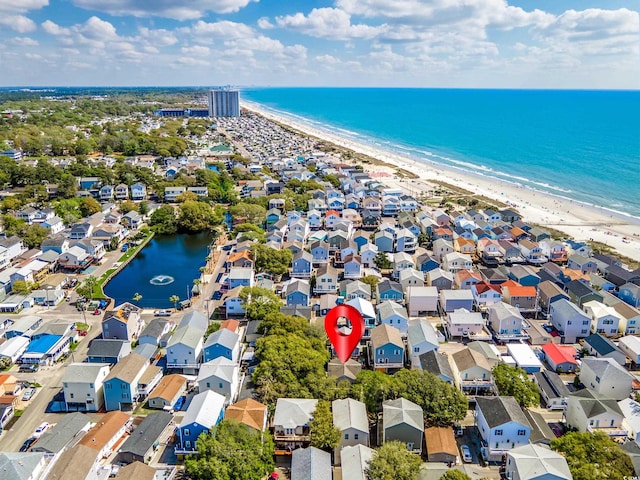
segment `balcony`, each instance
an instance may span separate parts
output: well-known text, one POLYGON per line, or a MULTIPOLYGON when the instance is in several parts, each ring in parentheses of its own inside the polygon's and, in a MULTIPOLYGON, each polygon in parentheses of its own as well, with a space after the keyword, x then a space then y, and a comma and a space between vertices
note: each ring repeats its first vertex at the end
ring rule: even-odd
POLYGON ((600 432, 604 433, 611 437, 627 437, 628 433, 625 429, 618 427, 598 427, 587 425, 587 431, 591 433, 600 432))

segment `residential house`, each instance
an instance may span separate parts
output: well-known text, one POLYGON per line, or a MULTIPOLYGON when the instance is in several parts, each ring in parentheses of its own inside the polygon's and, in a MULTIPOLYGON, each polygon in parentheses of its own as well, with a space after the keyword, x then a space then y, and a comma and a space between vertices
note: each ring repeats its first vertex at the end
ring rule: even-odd
POLYGON ((331 454, 312 446, 305 448, 300 448, 293 451, 292 455, 290 476, 291 480, 332 480, 331 454))
POLYGON ((424 314, 432 314, 438 311, 438 290, 434 287, 423 287, 409 286, 407 289, 406 302, 408 309, 409 316, 416 316, 424 314))
POLYGON ((167 343, 167 368, 173 368, 182 369, 184 373, 193 374, 198 370, 201 359, 203 348, 203 337, 207 329, 208 323, 206 316, 196 311, 192 311, 184 315, 178 327, 167 343))
POLYGON ((595 291, 589 286, 579 280, 571 280, 566 286, 565 288, 572 302, 578 305, 578 307, 582 308, 584 304, 590 301, 594 301, 603 302, 603 295, 600 293, 595 291))
POLYGON ((96 363, 72 363, 67 366, 62 379, 64 399, 66 408, 66 411, 91 411, 96 412, 102 409, 104 404, 103 385, 104 381, 109 373, 109 365, 96 363))
POLYGON ((565 299, 561 299, 554 302, 550 305, 550 316, 552 325, 557 329, 561 336, 561 342, 571 344, 576 342, 578 338, 583 338, 589 335, 590 329, 591 319, 574 304, 565 299))
POLYGON ((345 446, 341 451, 342 474, 342 478, 356 480, 367 480, 367 473, 372 457, 373 459, 374 450, 363 445, 345 446))
POLYGON ((540 445, 531 444, 521 446, 510 450, 507 454, 505 469, 505 477, 509 480, 572 480, 573 478, 565 457, 551 450, 547 447, 540 445))
POLYGON ((461 269, 463 270, 458 270, 453 274, 455 287, 458 289, 470 290, 472 286, 483 281, 481 273, 475 270, 469 270, 461 269))
POLYGON ((471 257, 467 255, 456 252, 452 252, 444 255, 442 259, 442 268, 447 271, 454 273, 460 270, 471 270, 473 267, 473 263, 471 257))
POLYGON ((144 327, 144 323, 140 316, 141 308, 128 302, 126 302, 110 310, 105 312, 101 325, 102 329, 102 339, 120 339, 130 341, 134 341, 138 336, 144 327))
POLYGON ((316 408, 318 400, 314 399, 304 399, 278 398, 273 419, 274 437, 276 447, 276 451, 292 451, 298 448, 307 446, 310 441, 309 432, 309 424, 313 417, 313 413, 316 408))
POLYGON ((448 313, 444 327, 449 338, 466 337, 473 339, 482 339, 489 336, 485 329, 485 321, 480 312, 472 312, 464 308, 458 309, 448 313))
POLYGON ((609 358, 614 360, 619 364, 623 366, 626 364, 626 356, 611 340, 599 334, 592 334, 584 338, 582 346, 587 352, 587 353, 597 358, 609 358))
POLYGON ((436 287, 438 291, 449 290, 453 288, 454 279, 452 273, 448 271, 444 270, 440 268, 436 268, 427 272, 426 277, 426 284, 429 286, 436 287))
POLYGON ((632 365, 634 367, 640 363, 640 337, 633 335, 629 335, 621 338, 618 343, 618 347, 627 357, 631 359, 632 365))
POLYGON ((408 324, 408 318, 406 308, 395 301, 387 300, 378 305, 377 312, 379 324, 385 324, 394 327, 400 331, 401 335, 406 336, 408 324))
POLYGON ((552 303, 563 298, 569 301, 570 299, 568 295, 556 284, 549 280, 545 280, 540 283, 538 287, 539 299, 539 303, 542 313, 548 316, 550 312, 550 307, 552 303))
POLYGON ((597 263, 593 258, 589 257, 579 254, 573 254, 568 257, 567 266, 569 269, 582 271, 580 272, 585 273, 591 273, 596 272, 598 268, 597 263))
POLYGON ((370 359, 374 369, 378 369, 387 371, 401 369, 404 365, 404 359, 405 347, 400 332, 397 328, 384 324, 376 327, 371 330, 371 336, 370 359))
POLYGON ((510 268, 509 273, 509 278, 515 281, 520 285, 525 286, 531 286, 536 287, 540 282, 540 278, 530 267, 526 266, 519 265, 515 265, 510 268))
POLYGON ((543 354, 543 358, 552 370, 561 373, 571 373, 575 372, 578 366, 578 362, 576 360, 578 353, 574 347, 570 345, 558 345, 554 343, 549 343, 542 345, 541 349, 543 354))
POLYGON ((631 394, 634 377, 614 360, 610 358, 596 358, 586 357, 582 359, 580 375, 580 381, 590 390, 603 397, 617 400, 621 400, 628 397, 631 394))
POLYGON ((412 286, 419 287, 425 287, 424 273, 420 271, 413 268, 409 268, 400 271, 398 279, 404 291, 407 291, 408 287, 412 286))
POLYGON ((231 290, 239 286, 244 287, 253 287, 255 284, 255 276, 253 268, 240 268, 234 267, 230 269, 228 277, 228 289, 231 290))
POLYGON ((165 202, 170 203, 175 203, 178 197, 186 192, 186 187, 182 186, 169 186, 165 187, 164 194, 164 198, 165 202))
POLYGON ((174 325, 173 321, 166 318, 156 317, 149 322, 149 323, 140 334, 138 340, 138 344, 148 344, 156 346, 166 346, 166 338, 174 325))
POLYGON ((524 286, 512 281, 508 281, 501 286, 503 302, 507 303, 514 307, 518 308, 522 312, 536 312, 539 310, 538 301, 538 296, 536 287, 530 286, 524 286))
POLYGON ((361 282, 359 279, 354 281, 345 281, 346 287, 344 294, 346 300, 352 300, 356 298, 360 298, 371 302, 372 295, 371 294, 371 284, 361 282))
POLYGON ((113 200, 114 196, 114 187, 110 185, 105 185, 99 189, 99 194, 98 192, 99 200, 102 201, 109 201, 113 200))
POLYGON ((452 243, 442 238, 439 238, 433 242, 432 248, 433 250, 433 258, 438 262, 443 262, 443 258, 447 255, 454 252, 454 248, 452 243))
POLYGON ((208 389, 225 397, 225 404, 233 403, 236 399, 240 386, 240 382, 239 363, 232 361, 225 357, 221 356, 202 364, 200 368, 196 382, 200 393, 208 389))
POLYGON ((91 363, 106 363, 112 365, 117 363, 123 358, 131 353, 131 342, 126 340, 104 339, 97 338, 91 341, 87 354, 87 361, 91 363))
POLYGON ((310 278, 312 274, 313 262, 313 258, 312 254, 306 251, 301 251, 293 257, 292 266, 292 277, 297 278, 310 278))
POLYGON ((217 358, 222 357, 236 363, 239 362, 241 346, 240 335, 228 329, 221 328, 209 336, 204 344, 203 351, 203 361, 208 362, 217 358))
POLYGON ((342 449, 349 446, 360 445, 369 446, 369 422, 366 409, 365 404, 359 401, 349 398, 344 399, 339 399, 332 402, 333 425, 340 431, 340 439, 334 451, 335 462, 336 466, 341 464, 341 453, 342 449))
POLYGON ((362 262, 361 256, 353 253, 342 258, 344 265, 344 279, 355 279, 362 278, 364 270, 362 262))
POLYGON ((101 417, 99 422, 94 425, 78 443, 78 444, 92 449, 98 452, 98 460, 107 458, 112 454, 116 446, 129 430, 130 432, 133 421, 131 416, 120 411, 112 411, 101 417))
POLYGON ((549 261, 549 258, 544 255, 543 250, 538 243, 530 240, 523 239, 518 242, 518 247, 522 255, 529 264, 536 265, 541 265, 549 261))
POLYGON ((236 403, 228 406, 225 412, 225 418, 228 420, 233 420, 248 426, 256 430, 261 431, 266 430, 267 426, 268 410, 267 406, 251 398, 247 398, 236 403))
POLYGON ((187 380, 184 376, 176 374, 168 374, 170 375, 165 375, 151 392, 147 398, 148 408, 161 409, 175 405, 179 398, 186 392, 187 380))
POLYGON ((474 298, 472 292, 469 290, 441 290, 439 297, 439 302, 440 310, 444 313, 448 313, 460 309, 464 309, 470 311, 473 309, 474 298))
POLYGON ((309 307, 310 293, 310 285, 307 280, 299 279, 295 279, 288 283, 285 290, 285 294, 287 306, 292 306, 299 305, 305 307, 309 307))
POLYGON ((494 338, 499 342, 518 341, 525 340, 529 337, 523 329, 523 325, 524 319, 521 314, 519 309, 504 302, 500 302, 489 306, 487 310, 488 314, 488 325, 492 330, 494 338))
POLYGON ((404 398, 400 398, 393 400, 383 401, 382 436, 383 442, 394 441, 398 441, 406 445, 408 450, 420 455, 422 452, 422 440, 424 433, 424 420, 422 408, 416 404, 404 398))
POLYGON ((146 416, 128 437, 118 450, 118 453, 114 461, 121 464, 132 464, 135 462, 139 462, 143 464, 149 464, 154 456, 160 443, 167 442, 174 428, 174 421, 172 413, 161 411, 163 412, 153 412, 146 416))
POLYGON ((425 318, 419 318, 409 322, 407 333, 407 345, 410 356, 411 362, 413 368, 420 368, 420 356, 431 351, 437 351, 439 347, 438 335, 432 324, 425 318))
POLYGON ((639 332, 637 329, 640 324, 640 310, 622 301, 620 301, 613 304, 612 306, 620 316, 619 327, 620 332, 626 335, 633 335, 639 332))
POLYGON ((583 432, 603 432, 611 437, 623 439, 627 437, 627 432, 622 426, 624 416, 616 400, 608 396, 601 395, 589 389, 584 389, 569 395, 565 414, 567 427, 583 432))
POLYGON ((336 381, 340 382, 341 380, 345 380, 351 383, 355 382, 357 376, 362 369, 362 364, 356 360, 351 358, 344 363, 336 357, 333 357, 329 362, 327 366, 327 375, 336 378, 336 381))
POLYGON ((591 332, 600 334, 609 337, 617 336, 619 328, 620 316, 613 307, 609 307, 600 302, 594 301, 590 301, 583 304, 583 309, 586 314, 590 316, 592 320, 591 325, 591 332))
MULTIPOLYGON (((103 386, 105 411, 121 410, 122 411, 132 409, 139 400, 139 386, 140 380, 149 365, 147 359, 142 356, 135 353, 131 353, 119 361, 110 371, 108 376, 104 379, 103 386)), ((156 379, 152 381, 154 387, 158 383, 162 375, 160 371, 156 379)))
POLYGON ((57 261, 60 268, 70 270, 80 270, 89 266, 93 260, 87 252, 78 246, 73 246, 59 256, 57 261))
POLYGON ((425 442, 427 453, 427 460, 430 462, 440 462, 449 465, 455 465, 459 461, 458 449, 453 429, 448 427, 431 427, 425 429, 425 442))
POLYGON ((176 453, 196 453, 196 441, 202 433, 207 433, 222 420, 224 413, 224 409, 225 397, 210 390, 206 390, 194 396, 177 430, 177 440, 176 453))
POLYGON ((377 247, 380 252, 395 252, 395 242, 394 235, 386 231, 381 230, 375 234, 373 243, 377 247))
POLYGON ((146 187, 144 184, 140 183, 136 183, 131 186, 131 199, 135 201, 145 200, 147 198, 147 194, 146 187))
POLYGON ((521 408, 513 397, 476 397, 476 422, 486 456, 490 461, 501 460, 503 455, 510 450, 519 446, 529 444, 532 427, 521 408))
POLYGON ((569 394, 569 390, 561 378, 559 374, 549 370, 541 370, 543 371, 533 373, 533 381, 538 387, 542 403, 549 409, 554 410, 563 410, 566 406, 569 394))
POLYGON ((481 281, 471 286, 470 290, 471 290, 476 308, 480 311, 485 311, 491 306, 502 302, 502 295, 500 287, 486 282, 487 281, 481 281))
POLYGON ((640 286, 633 283, 626 283, 619 288, 618 297, 628 304, 636 308, 640 308, 640 286))
POLYGON ((79 412, 75 412, 62 415, 54 426, 48 430, 39 438, 37 443, 31 446, 30 451, 43 453, 48 457, 57 457, 76 439, 83 436, 89 430, 91 423, 89 416, 79 412))
POLYGON ((492 372, 492 366, 487 357, 478 351, 469 347, 465 347, 451 355, 452 364, 451 362, 452 371, 456 384, 460 390, 470 395, 486 394, 492 392, 494 387, 492 372))
POLYGON ((376 285, 376 295, 377 299, 381 302, 387 300, 392 300, 400 302, 403 300, 403 289, 401 284, 392 280, 384 279, 376 285))
POLYGON ((318 240, 311 243, 310 248, 311 253, 312 257, 312 261, 314 265, 321 265, 329 263, 329 246, 327 242, 320 240, 318 240))

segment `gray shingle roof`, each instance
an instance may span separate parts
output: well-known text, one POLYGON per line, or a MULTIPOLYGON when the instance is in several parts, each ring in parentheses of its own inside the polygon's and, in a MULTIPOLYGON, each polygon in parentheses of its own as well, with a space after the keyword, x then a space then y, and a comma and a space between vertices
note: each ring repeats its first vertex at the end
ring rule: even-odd
POLYGON ((421 431, 424 430, 424 421, 422 408, 416 404, 404 398, 399 398, 394 400, 390 400, 383 402, 383 428, 386 429, 401 424, 406 424, 421 431))
POLYGON ((63 378, 63 382, 74 383, 91 383, 95 381, 100 371, 105 367, 109 368, 109 365, 105 363, 72 363, 67 366, 63 378))
POLYGON ((55 454, 63 450, 66 445, 83 429, 87 430, 91 422, 90 418, 85 414, 78 412, 63 415, 53 428, 45 432, 35 445, 32 447, 32 451, 35 451, 55 454))
POLYGON ((481 410, 490 428, 496 427, 512 421, 525 426, 532 427, 514 397, 508 396, 501 396, 499 397, 476 397, 477 408, 481 410))
POLYGON ((423 371, 427 371, 439 376, 441 375, 447 378, 454 379, 453 373, 449 362, 447 356, 436 351, 432 350, 419 356, 420 361, 423 371))
POLYGON ((133 454, 137 456, 144 457, 145 455, 157 440, 160 435, 164 430, 173 420, 173 415, 167 412, 161 411, 159 412, 154 412, 145 417, 123 444, 119 451, 133 454))
POLYGON ((300 426, 308 425, 309 421, 312 419, 312 415, 315 410, 318 400, 316 399, 304 399, 280 398, 277 400, 273 422, 274 426, 281 426, 285 428, 294 428, 300 426))
POLYGON ((340 399, 332 401, 332 406, 333 422, 336 427, 342 431, 347 429, 352 428, 368 433, 369 431, 369 424, 365 404, 353 399, 348 398, 346 399, 340 399))
POLYGON ((292 455, 291 470, 291 480, 332 480, 331 458, 330 454, 314 447, 294 450, 292 455))
POLYGON ((239 338, 238 334, 230 330, 223 328, 215 332, 208 337, 204 345, 205 348, 212 346, 217 344, 228 348, 233 349, 238 342, 239 338))
POLYGON ((99 357, 118 357, 122 350, 125 343, 129 343, 125 340, 107 339, 94 339, 91 344, 88 350, 87 356, 92 357, 92 356, 99 357))
POLYGON ((15 452, 2 452, 0 455, 0 472, 3 480, 29 480, 33 477, 37 467, 44 458, 44 453, 24 452, 17 453, 15 452))

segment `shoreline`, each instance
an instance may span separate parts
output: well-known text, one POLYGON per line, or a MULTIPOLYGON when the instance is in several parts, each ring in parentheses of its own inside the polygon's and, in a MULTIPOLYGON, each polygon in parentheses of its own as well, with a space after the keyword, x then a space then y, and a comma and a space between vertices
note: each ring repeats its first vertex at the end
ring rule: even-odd
POLYGON ((282 124, 301 133, 369 157, 383 163, 383 165, 366 164, 366 169, 382 183, 395 188, 400 188, 412 195, 428 195, 433 189, 437 182, 448 183, 476 195, 481 195, 498 202, 504 203, 519 211, 527 222, 561 231, 576 240, 598 242, 635 261, 640 261, 640 218, 568 198, 504 180, 463 171, 457 168, 405 157, 399 154, 342 137, 337 133, 330 133, 263 108, 258 103, 242 101, 241 106, 268 119, 282 124), (396 176, 395 168, 403 169, 417 175, 418 179, 403 179, 396 176))

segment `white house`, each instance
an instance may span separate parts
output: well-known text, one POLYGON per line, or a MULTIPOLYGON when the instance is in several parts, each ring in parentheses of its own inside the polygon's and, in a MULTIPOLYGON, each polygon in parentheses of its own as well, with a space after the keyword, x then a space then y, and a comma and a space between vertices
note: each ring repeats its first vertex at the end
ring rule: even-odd
POLYGON ((398 329, 403 336, 407 336, 408 318, 406 308, 393 300, 387 300, 377 306, 378 314, 379 324, 386 324, 398 329))
POLYGON ((523 324, 524 320, 518 308, 503 302, 499 302, 491 305, 487 308, 488 316, 488 323, 496 340, 500 342, 525 340, 529 337, 523 329, 523 324))
POLYGON ((472 259, 470 255, 463 254, 456 252, 452 252, 444 255, 442 259, 442 267, 443 269, 452 273, 456 272, 460 270, 470 270, 473 268, 473 264, 472 259))
POLYGON ((623 429, 622 424, 624 416, 617 402, 610 398, 604 397, 588 389, 583 389, 569 396, 567 403, 566 414, 566 423, 569 428, 574 428, 582 432, 590 432, 594 433, 600 431, 612 437, 619 437, 623 438, 627 436, 627 432, 623 429))
POLYGON ((598 358, 586 357, 582 359, 582 364, 580 374, 580 380, 587 388, 600 395, 610 399, 621 400, 628 397, 631 393, 634 377, 614 360, 610 358, 598 358))
POLYGON ((583 309, 586 314, 591 317, 591 333, 598 333, 608 337, 612 337, 617 335, 620 321, 620 316, 615 309, 595 300, 593 300, 583 304, 583 309))
POLYGON ((561 455, 555 452, 543 445, 531 444, 518 447, 511 450, 507 453, 507 458, 505 468, 505 476, 507 480, 572 480, 573 478, 568 466, 566 459, 561 455))
POLYGON ((334 400, 332 404, 333 425, 340 431, 340 439, 338 445, 335 450, 335 464, 340 465, 341 461, 340 452, 345 447, 359 445, 369 446, 369 423, 365 404, 359 401, 350 398, 334 400))
POLYGON ((408 325, 407 338, 409 355, 410 353, 411 363, 413 368, 421 368, 420 355, 432 351, 437 351, 439 347, 438 335, 432 324, 425 318, 418 318, 420 319, 411 320, 408 325))
POLYGON ((224 357, 218 357, 201 365, 196 382, 198 386, 199 392, 210 390, 225 397, 225 403, 228 404, 234 403, 237 397, 239 386, 239 364, 224 357))
POLYGON ((436 287, 419 287, 411 286, 407 288, 406 297, 406 302, 408 306, 409 316, 417 316, 421 314, 432 314, 438 311, 438 291, 436 287))
POLYGON ((550 304, 550 314, 551 322, 560 334, 562 343, 576 343, 577 339, 588 336, 590 331, 591 318, 581 311, 578 306, 563 298, 562 298, 550 304))
POLYGON ((109 373, 109 365, 100 363, 73 363, 67 366, 62 380, 64 397, 67 411, 79 410, 84 411, 98 411, 104 406, 103 383, 109 373))
POLYGON ((640 338, 634 335, 630 335, 623 337, 619 340, 618 347, 635 365, 640 364, 640 338))
POLYGON ((484 328, 485 322, 480 312, 471 312, 463 308, 464 309, 458 309, 452 312, 448 313, 445 326, 449 337, 468 337, 477 340, 486 336, 486 332, 484 328))
POLYGON ((510 450, 519 446, 528 444, 532 428, 521 408, 513 397, 476 397, 476 420, 478 431, 483 441, 483 451, 489 461, 501 460, 503 455, 510 450))

